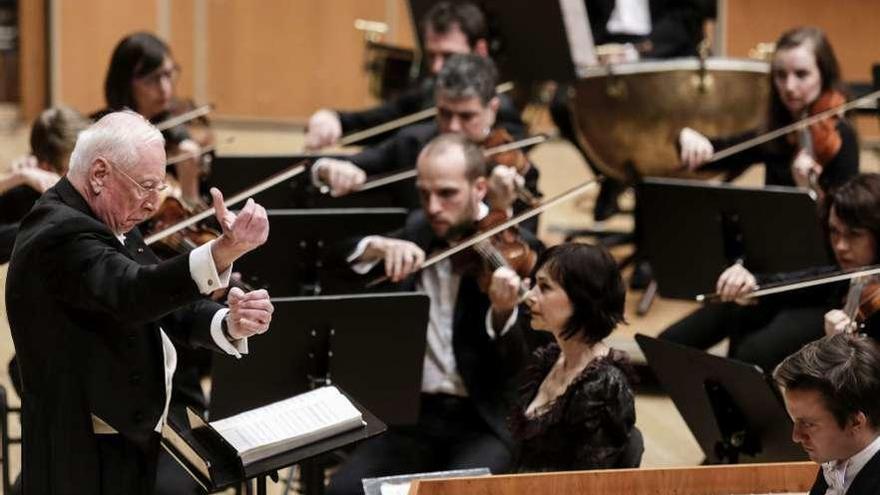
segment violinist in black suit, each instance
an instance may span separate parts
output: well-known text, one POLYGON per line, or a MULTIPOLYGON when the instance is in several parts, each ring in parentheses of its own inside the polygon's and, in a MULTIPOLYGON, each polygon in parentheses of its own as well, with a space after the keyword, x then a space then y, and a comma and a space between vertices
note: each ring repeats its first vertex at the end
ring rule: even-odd
POLYGON ((880 493, 880 378, 880 351, 875 340, 862 336, 844 333, 824 338, 809 344, 783 361, 774 372, 774 378, 783 390, 783 396, 788 413, 794 423, 792 439, 801 445, 812 460, 822 466, 809 495, 872 495, 880 493))
POLYGON ((164 140, 156 128, 134 112, 111 113, 80 134, 72 154, 68 175, 46 192, 23 221, 7 274, 6 301, 11 331, 22 374, 22 493, 152 494, 161 429, 166 420, 177 355, 170 339, 240 357, 247 349, 247 337, 267 331, 273 307, 265 290, 245 293, 233 288, 226 308, 203 297, 228 283, 233 261, 265 242, 269 231, 265 211, 250 200, 237 216, 227 211, 219 191, 214 191, 215 208, 223 233, 218 239, 185 254, 158 264, 135 226, 154 211, 166 182, 164 140))
POLYGON ((521 367, 527 351, 518 301, 520 278, 508 268, 495 269, 486 293, 481 292, 475 274, 458 272, 450 258, 419 271, 426 254, 460 240, 489 210, 483 203, 487 190, 482 153, 464 137, 448 134, 431 141, 419 155, 417 185, 423 208, 410 214, 403 229, 387 236, 369 236, 360 240, 347 258, 355 271, 366 273, 377 267, 394 282, 402 282, 401 288, 422 290, 430 297, 430 304, 419 419, 416 425, 392 427, 386 434, 360 446, 332 478, 328 494, 361 493, 361 479, 366 477, 461 468, 488 467, 496 474, 510 468, 513 444, 505 420, 516 394, 514 376, 521 367))

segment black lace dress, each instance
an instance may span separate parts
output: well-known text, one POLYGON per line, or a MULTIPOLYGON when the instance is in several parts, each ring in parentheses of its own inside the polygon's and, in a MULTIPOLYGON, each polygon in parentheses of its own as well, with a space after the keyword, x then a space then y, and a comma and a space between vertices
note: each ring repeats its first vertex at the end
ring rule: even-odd
POLYGON ((625 353, 611 348, 609 355, 593 360, 558 398, 537 412, 536 417, 527 417, 524 412, 536 395, 540 386, 559 356, 560 348, 554 343, 535 350, 532 363, 526 371, 524 384, 520 391, 518 405, 508 422, 514 437, 519 443, 518 470, 522 472, 577 470, 619 467, 618 463, 627 447, 635 422, 634 396, 630 386, 632 371, 625 353))

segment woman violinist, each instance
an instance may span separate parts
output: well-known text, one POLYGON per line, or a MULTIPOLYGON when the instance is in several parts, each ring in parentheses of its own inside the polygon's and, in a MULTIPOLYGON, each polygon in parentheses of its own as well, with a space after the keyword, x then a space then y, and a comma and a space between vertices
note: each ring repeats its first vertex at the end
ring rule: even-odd
MULTIPOLYGON (((826 192, 859 172, 859 152, 856 134, 849 122, 842 118, 834 117, 810 126, 807 132, 790 134, 711 163, 706 163, 714 153, 757 136, 761 130, 754 130, 738 136, 727 136, 709 139, 691 128, 683 128, 679 133, 680 156, 683 165, 692 170, 700 169, 726 171, 731 176, 737 175, 750 165, 757 163, 765 163, 765 184, 805 187, 815 189, 817 193, 826 192)), ((840 89, 841 84, 839 67, 831 45, 821 30, 813 27, 799 27, 786 32, 777 40, 771 68, 771 98, 767 111, 767 131, 779 128, 814 114, 845 103, 845 98, 840 89)))
POLYGON ((706 349, 729 337, 730 345, 728 354, 734 358, 759 365, 763 370, 771 370, 784 358, 808 342, 823 337, 826 327, 831 331, 843 323, 839 309, 843 308, 848 286, 845 282, 825 285, 749 300, 757 304, 749 304, 742 297, 752 291, 760 284, 791 281, 841 270, 848 270, 878 263, 880 256, 877 242, 880 237, 880 174, 860 174, 828 194, 824 210, 824 219, 835 261, 835 266, 818 267, 791 273, 757 276, 740 264, 735 264, 723 272, 717 282, 717 291, 723 303, 705 306, 668 328, 659 337, 681 344, 706 349))
MULTIPOLYGON (((92 118, 97 118, 109 112, 127 108, 138 112, 154 124, 158 124, 187 109, 185 104, 175 98, 175 86, 180 74, 180 68, 175 61, 167 44, 153 34, 141 32, 125 36, 114 49, 106 76, 104 86, 107 108, 96 113, 92 118)), ((180 199, 188 208, 202 205, 200 186, 202 171, 200 149, 214 140, 209 131, 196 135, 191 126, 182 124, 163 131, 169 157, 185 154, 193 157, 175 164, 174 171, 180 186, 180 199)))
POLYGON ((526 296, 532 328, 551 333, 555 342, 536 350, 519 393, 519 401, 509 420, 512 433, 519 444, 518 467, 519 471, 552 471, 638 467, 643 449, 642 438, 635 426, 634 395, 630 385, 631 368, 625 353, 608 347, 603 341, 624 318, 625 287, 615 261, 604 248, 585 244, 563 244, 549 249, 538 258, 534 284, 526 296))

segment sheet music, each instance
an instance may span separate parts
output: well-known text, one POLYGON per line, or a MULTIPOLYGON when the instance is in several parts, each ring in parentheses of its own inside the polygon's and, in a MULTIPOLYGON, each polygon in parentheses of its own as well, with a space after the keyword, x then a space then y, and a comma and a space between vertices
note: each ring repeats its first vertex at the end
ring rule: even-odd
POLYGON ((363 424, 361 412, 333 386, 318 389, 224 419, 211 423, 212 427, 226 439, 239 453, 243 461, 248 462, 268 457, 282 451, 290 450, 359 426, 363 424))
POLYGON ((584 0, 558 0, 565 27, 573 64, 577 75, 581 78, 581 70, 587 67, 594 66, 598 64, 594 41, 591 30, 584 0))

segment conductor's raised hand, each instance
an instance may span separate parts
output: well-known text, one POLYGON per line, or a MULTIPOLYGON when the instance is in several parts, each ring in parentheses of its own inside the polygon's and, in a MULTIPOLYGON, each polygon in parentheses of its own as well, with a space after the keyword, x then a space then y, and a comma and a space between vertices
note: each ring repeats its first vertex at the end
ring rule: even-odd
POLYGON ((743 298, 748 294, 757 288, 757 281, 754 275, 741 264, 736 263, 725 270, 718 279, 716 286, 716 290, 722 301, 727 302, 733 301, 741 305, 746 305, 753 301, 743 298))
POLYGON ((262 289, 244 293, 241 289, 234 287, 229 292, 227 301, 229 308, 227 318, 229 335, 235 339, 242 339, 257 334, 262 334, 268 330, 274 309, 267 291, 262 289))
POLYGON ((222 273, 238 258, 265 243, 268 237, 269 229, 268 217, 264 208, 249 198, 244 207, 236 214, 227 209, 221 192, 216 188, 211 188, 216 217, 222 229, 222 234, 211 247, 218 273, 222 273))

